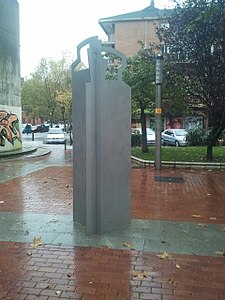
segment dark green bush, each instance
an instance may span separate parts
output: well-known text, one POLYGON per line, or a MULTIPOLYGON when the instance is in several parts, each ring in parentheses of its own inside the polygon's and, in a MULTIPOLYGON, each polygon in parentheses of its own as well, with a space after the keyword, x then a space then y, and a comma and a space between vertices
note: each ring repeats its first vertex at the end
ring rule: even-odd
POLYGON ((134 147, 138 146, 139 148, 141 145, 141 134, 135 133, 131 135, 131 146, 134 147))
POLYGON ((189 146, 206 146, 207 144, 208 134, 206 130, 204 129, 192 129, 194 130, 189 130, 187 135, 186 138, 187 142, 189 146))

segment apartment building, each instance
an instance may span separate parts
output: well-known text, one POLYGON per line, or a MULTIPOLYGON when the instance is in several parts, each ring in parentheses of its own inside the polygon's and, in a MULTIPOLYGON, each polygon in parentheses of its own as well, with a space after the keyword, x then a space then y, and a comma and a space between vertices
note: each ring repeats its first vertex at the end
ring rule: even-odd
POLYGON ((171 13, 171 10, 167 9, 159 9, 155 7, 154 0, 152 0, 149 6, 141 10, 125 14, 109 17, 99 19, 99 24, 102 28, 106 34, 108 38, 108 42, 115 48, 124 54, 128 57, 135 55, 140 49, 139 41, 143 42, 145 47, 149 47, 150 44, 158 44, 159 42, 158 38, 156 34, 156 29, 163 26, 168 26, 167 20, 171 13))

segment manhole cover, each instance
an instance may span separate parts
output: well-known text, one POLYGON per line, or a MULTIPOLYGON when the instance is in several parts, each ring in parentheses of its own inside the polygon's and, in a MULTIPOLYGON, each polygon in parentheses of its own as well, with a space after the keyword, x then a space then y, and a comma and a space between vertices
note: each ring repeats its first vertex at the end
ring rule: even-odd
POLYGON ((158 182, 164 182, 179 183, 183 183, 184 181, 183 177, 176 177, 160 176, 155 176, 155 181, 158 182))

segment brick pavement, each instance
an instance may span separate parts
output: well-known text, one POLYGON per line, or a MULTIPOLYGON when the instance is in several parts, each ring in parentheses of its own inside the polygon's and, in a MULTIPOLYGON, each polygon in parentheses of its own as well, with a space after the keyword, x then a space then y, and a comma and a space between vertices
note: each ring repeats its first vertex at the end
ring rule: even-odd
POLYGON ((147 253, 130 250, 114 250, 103 247, 99 248, 42 246, 32 249, 26 244, 16 243, 2 243, 0 245, 0 263, 1 267, 0 294, 1 299, 30 299, 48 300, 59 299, 82 299, 111 300, 115 299, 124 300, 129 299, 182 300, 186 299, 207 300, 214 300, 225 299, 225 284, 224 280, 225 268, 225 258, 221 258, 186 255, 170 254, 167 259, 160 259, 156 253, 147 253))
MULTIPOLYGON (((119 300, 134 299, 187 300, 191 299, 200 300, 225 300, 225 258, 222 253, 225 249, 225 238, 224 241, 224 250, 213 257, 189 254, 189 255, 169 253, 169 257, 162 259, 158 257, 159 253, 128 250, 111 249, 107 247, 72 247, 48 245, 41 245, 34 249, 27 243, 0 242, 0 299, 9 300, 31 300, 76 299, 119 300)), ((183 170, 164 170, 157 172, 150 168, 140 169, 134 168, 132 172, 132 218, 156 220, 183 221, 208 224, 215 223, 225 227, 225 195, 224 191, 225 173, 219 171, 183 170), (184 183, 155 182, 155 175, 168 176, 180 176, 184 177, 184 183)), ((1 190, 0 199, 5 203, 0 205, 0 212, 17 212, 54 213, 67 215, 72 213, 72 167, 48 167, 25 176, 7 180, 0 185, 1 190)))

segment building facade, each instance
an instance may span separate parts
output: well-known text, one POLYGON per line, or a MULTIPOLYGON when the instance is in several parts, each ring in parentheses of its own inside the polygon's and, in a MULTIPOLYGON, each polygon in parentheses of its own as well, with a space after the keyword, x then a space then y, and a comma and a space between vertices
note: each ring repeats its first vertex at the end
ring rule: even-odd
POLYGON ((99 24, 102 28, 106 34, 108 38, 108 42, 115 48, 120 51, 128 57, 135 55, 140 49, 139 41, 143 42, 144 46, 147 48, 152 44, 159 44, 159 40, 156 34, 156 29, 168 24, 167 20, 171 13, 171 10, 165 9, 159 9, 155 7, 153 0, 152 0, 149 6, 142 10, 120 15, 99 19, 99 24))

